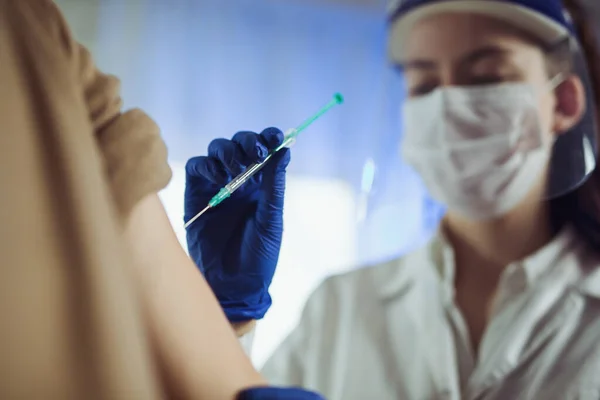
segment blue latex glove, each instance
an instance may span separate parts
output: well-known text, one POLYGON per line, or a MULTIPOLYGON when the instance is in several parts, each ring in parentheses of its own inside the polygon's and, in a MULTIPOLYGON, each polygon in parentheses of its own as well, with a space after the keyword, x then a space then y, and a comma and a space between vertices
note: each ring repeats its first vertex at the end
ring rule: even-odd
MULTIPOLYGON (((273 156, 258 174, 222 203, 204 214, 187 228, 187 240, 189 252, 214 292, 230 322, 239 322, 263 318, 272 303, 268 290, 278 261, 283 229, 283 212, 286 172, 286 168, 290 160, 289 149, 283 149, 273 156)), ((260 135, 250 132, 239 132, 231 140, 216 139, 209 146, 207 156, 193 158, 188 161, 186 168, 185 212, 184 219, 187 222, 206 206, 211 198, 226 184, 251 164, 264 159, 269 153, 283 142, 283 133, 277 128, 267 128, 260 135)))
POLYGON ((238 397, 237 400, 325 400, 323 397, 316 393, 294 388, 274 388, 271 387, 267 388, 256 388, 243 391, 238 397))

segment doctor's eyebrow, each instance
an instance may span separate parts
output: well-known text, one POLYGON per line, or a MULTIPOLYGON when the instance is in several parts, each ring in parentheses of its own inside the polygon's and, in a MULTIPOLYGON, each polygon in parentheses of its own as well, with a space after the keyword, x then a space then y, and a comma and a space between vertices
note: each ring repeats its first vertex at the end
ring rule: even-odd
POLYGON ((490 58, 496 58, 503 57, 512 53, 512 51, 508 49, 497 46, 485 46, 474 51, 468 54, 461 59, 460 63, 465 65, 474 64, 485 59, 490 58))
MULTIPOLYGON (((511 53, 511 50, 499 46, 489 45, 477 49, 463 56, 459 61, 460 64, 465 65, 471 65, 488 58, 494 58, 503 57, 511 53)), ((438 62, 433 60, 421 59, 413 59, 415 60, 398 61, 394 62, 393 67, 400 72, 405 72, 409 70, 432 70, 438 68, 438 62)))

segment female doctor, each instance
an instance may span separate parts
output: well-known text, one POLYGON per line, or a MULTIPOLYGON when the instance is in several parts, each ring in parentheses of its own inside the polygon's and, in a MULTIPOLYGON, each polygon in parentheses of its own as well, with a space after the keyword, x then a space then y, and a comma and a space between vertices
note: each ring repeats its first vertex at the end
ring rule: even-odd
MULTIPOLYGON (((393 261, 327 279, 309 300, 300 323, 267 363, 262 373, 274 384, 302 386, 320 391, 330 399, 503 399, 600 399, 600 172, 594 161, 597 147, 596 100, 600 92, 600 66, 585 15, 574 0, 400 0, 390 8, 390 55, 392 63, 402 71, 410 91, 402 112, 405 127, 402 148, 404 159, 417 170, 433 197, 445 204, 448 210, 436 236, 423 248, 393 261)), ((285 168, 289 160, 288 152, 279 152, 257 180, 188 229, 188 247, 232 323, 247 332, 253 320, 262 318, 272 302, 267 291, 275 269, 281 240, 285 168)), ((220 185, 282 141, 281 131, 271 128, 259 134, 240 132, 232 140, 218 139, 209 145, 208 156, 191 159, 187 164, 186 221, 202 208, 220 185)))

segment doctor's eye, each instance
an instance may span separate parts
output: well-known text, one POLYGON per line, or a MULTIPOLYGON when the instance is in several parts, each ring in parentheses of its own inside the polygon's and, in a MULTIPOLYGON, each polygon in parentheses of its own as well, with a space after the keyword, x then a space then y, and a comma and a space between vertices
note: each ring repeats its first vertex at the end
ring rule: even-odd
POLYGON ((425 95, 433 91, 438 87, 438 83, 425 83, 427 84, 422 84, 414 86, 415 87, 410 87, 409 92, 409 96, 412 97, 417 97, 425 95))
POLYGON ((506 82, 514 80, 508 77, 500 75, 482 75, 480 76, 474 76, 469 79, 469 84, 474 86, 489 85, 500 84, 506 82))

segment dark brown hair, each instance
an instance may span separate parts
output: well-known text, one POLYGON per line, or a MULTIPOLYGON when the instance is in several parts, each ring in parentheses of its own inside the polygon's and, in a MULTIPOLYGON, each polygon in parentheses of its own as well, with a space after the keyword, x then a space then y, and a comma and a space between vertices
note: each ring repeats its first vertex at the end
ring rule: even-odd
MULTIPOLYGON (((550 208, 552 225, 556 231, 567 224, 571 225, 585 242, 594 249, 600 252, 600 167, 596 166, 586 182, 576 190, 565 195, 551 200, 550 208)), ((594 114, 597 122, 600 115, 598 107, 600 103, 600 54, 597 46, 596 33, 586 11, 579 2, 579 0, 562 0, 566 10, 570 13, 583 51, 587 60, 590 79, 590 93, 594 96, 595 106, 594 114)), ((600 138, 596 137, 596 143, 600 142, 600 138)))

